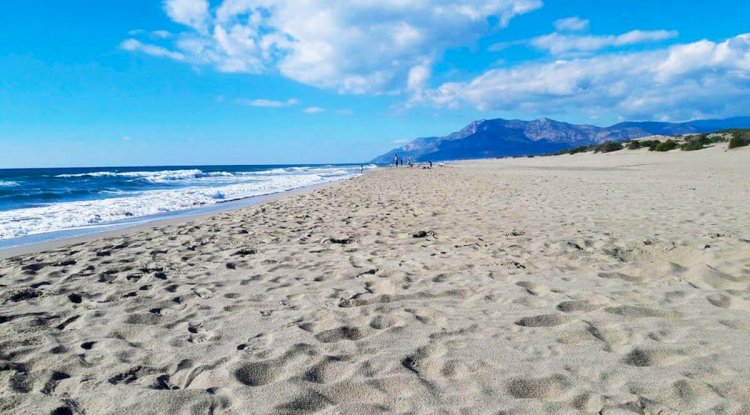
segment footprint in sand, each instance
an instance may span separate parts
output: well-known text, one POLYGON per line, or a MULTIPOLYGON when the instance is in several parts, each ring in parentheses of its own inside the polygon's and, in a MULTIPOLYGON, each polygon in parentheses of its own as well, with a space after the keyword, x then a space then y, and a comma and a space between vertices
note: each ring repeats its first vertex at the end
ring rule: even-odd
POLYGON ((541 315, 526 317, 516 321, 515 324, 526 327, 548 327, 560 325, 565 323, 573 319, 569 316, 557 314, 545 314, 541 315))
POLYGON ((587 330, 591 335, 605 344, 604 350, 609 352, 613 350, 614 346, 623 345, 629 343, 634 335, 631 329, 621 327, 617 325, 612 325, 590 324, 587 330))
POLYGON ((148 314, 144 313, 135 313, 128 316, 124 322, 125 324, 144 325, 155 325, 159 323, 160 319, 160 315, 152 311, 148 314))
POLYGON ((259 361, 241 363, 234 371, 234 378, 246 386, 257 387, 275 382, 285 375, 290 375, 286 369, 289 367, 293 367, 297 373, 304 372, 307 367, 316 360, 320 354, 318 348, 308 344, 302 343, 294 345, 281 356, 277 358, 259 361))
POLYGON ((656 348, 635 348, 623 358, 623 363, 633 366, 641 367, 656 366, 664 366, 672 363, 679 359, 682 354, 682 352, 675 350, 656 348))
POLYGON ((249 386, 260 386, 268 384, 275 380, 280 371, 272 361, 262 361, 244 364, 234 371, 235 378, 243 384, 249 386))
POLYGON ((71 378, 71 376, 67 373, 59 371, 54 371, 51 375, 48 381, 47 381, 42 389, 42 394, 49 395, 53 393, 57 386, 60 381, 71 378))
POLYGON ((72 409, 66 406, 60 406, 62 407, 58 407, 51 412, 50 415, 73 415, 74 413, 72 409))
POLYGON ((508 393, 516 398, 525 399, 529 399, 554 400, 558 399, 567 391, 572 387, 572 383, 563 375, 559 374, 554 374, 548 377, 538 378, 517 378, 513 379, 508 383, 507 388, 508 393))
MULTIPOLYGON (((434 359, 443 355, 444 353, 442 346, 432 344, 418 348, 414 353, 408 355, 401 360, 401 365, 405 368, 414 373, 423 377, 432 374, 431 369, 436 367, 440 362, 440 359, 434 359)), ((441 363, 439 369, 442 370, 442 365, 441 363)))
POLYGON ((557 305, 557 309, 564 312, 568 313, 577 312, 586 312, 595 310, 602 307, 587 300, 571 300, 562 302, 557 305))
POLYGON ((369 326, 374 329, 381 330, 387 329, 391 327, 403 325, 404 323, 403 319, 400 319, 395 317, 383 315, 377 315, 370 321, 369 326))
POLYGON ((286 403, 276 406, 276 413, 281 414, 293 414, 316 413, 324 409, 333 404, 333 402, 322 394, 312 390, 308 390, 294 399, 286 403))
POLYGON ((538 296, 550 293, 550 289, 547 286, 528 281, 520 281, 515 284, 525 289, 530 295, 538 296))
POLYGON ((313 383, 328 384, 333 383, 350 375, 357 369, 347 357, 335 356, 324 356, 319 362, 307 370, 303 375, 303 379, 313 383))
POLYGON ((678 318, 682 315, 679 312, 671 310, 660 310, 646 307, 626 305, 611 307, 604 308, 607 312, 625 317, 636 318, 656 317, 669 318, 678 318))
POLYGON ((724 308, 732 308, 733 304, 733 299, 729 296, 724 294, 716 293, 718 294, 713 294, 706 297, 709 303, 717 307, 724 308))
POLYGON ((155 369, 148 367, 138 365, 124 372, 122 372, 110 377, 108 380, 112 385, 125 384, 129 384, 134 382, 143 376, 155 373, 155 369))
POLYGON ((343 326, 329 330, 323 331, 315 335, 316 339, 324 343, 331 343, 346 340, 356 341, 367 337, 369 334, 368 330, 352 326, 343 326))
POLYGON ((626 274, 619 272, 603 272, 598 274, 599 278, 610 279, 620 279, 629 282, 642 282, 644 279, 626 274))

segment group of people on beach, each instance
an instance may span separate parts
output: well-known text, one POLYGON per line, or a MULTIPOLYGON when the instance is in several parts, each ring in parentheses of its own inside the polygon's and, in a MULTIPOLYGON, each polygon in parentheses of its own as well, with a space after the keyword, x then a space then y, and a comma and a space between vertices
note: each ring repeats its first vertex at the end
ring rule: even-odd
MULTIPOLYGON (((400 164, 400 166, 403 166, 404 162, 403 158, 399 157, 398 153, 394 153, 394 164, 397 168, 400 164)), ((425 166, 426 168, 431 169, 433 165, 432 161, 428 161, 428 166, 425 166)), ((413 167, 414 165, 411 159, 407 162, 408 167, 413 167)))

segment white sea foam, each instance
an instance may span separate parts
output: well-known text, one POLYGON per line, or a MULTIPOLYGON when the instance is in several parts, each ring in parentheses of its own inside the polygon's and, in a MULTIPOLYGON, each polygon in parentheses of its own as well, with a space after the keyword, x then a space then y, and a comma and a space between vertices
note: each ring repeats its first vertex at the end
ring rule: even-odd
POLYGON ((110 177, 118 177, 142 179, 153 182, 164 182, 193 179, 202 177, 223 176, 231 176, 233 173, 225 172, 213 172, 205 173, 201 170, 197 169, 188 169, 184 170, 143 171, 119 172, 105 171, 69 174, 61 174, 54 177, 60 178, 87 178, 110 177))
POLYGON ((19 183, 14 181, 8 181, 0 180, 0 187, 14 187, 19 186, 19 183))
MULTIPOLYGON (((12 210, 0 212, 0 239, 7 239, 68 229, 102 225, 122 220, 185 210, 232 200, 275 193, 312 185, 325 183, 354 176, 353 170, 334 168, 315 168, 310 170, 284 171, 285 174, 267 175, 256 174, 251 177, 217 175, 212 177, 218 180, 210 185, 196 186, 189 186, 173 190, 156 190, 140 192, 127 197, 117 197, 97 200, 56 203, 45 206, 12 210), (234 183, 221 180, 229 177, 245 181, 234 183)), ((171 180, 166 177, 197 177, 195 171, 187 170, 157 172, 127 172, 119 173, 103 172, 87 173, 91 175, 149 173, 142 176, 154 180, 171 180)))
POLYGON ((262 171, 234 172, 217 171, 213 172, 205 172, 199 169, 148 171, 140 171, 120 172, 104 171, 57 175, 56 178, 88 178, 111 177, 121 177, 147 181, 153 183, 190 182, 196 181, 205 182, 236 182, 245 181, 247 177, 258 176, 272 176, 286 174, 317 174, 331 177, 348 175, 350 171, 342 168, 337 168, 330 166, 323 166, 319 167, 299 167, 277 168, 262 171))

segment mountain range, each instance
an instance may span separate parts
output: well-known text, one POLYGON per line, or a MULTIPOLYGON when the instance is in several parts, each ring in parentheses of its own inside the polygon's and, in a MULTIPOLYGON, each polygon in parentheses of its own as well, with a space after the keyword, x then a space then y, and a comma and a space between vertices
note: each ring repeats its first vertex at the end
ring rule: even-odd
POLYGON ((528 121, 496 119, 474 121, 459 131, 440 137, 426 137, 418 138, 405 145, 392 150, 373 159, 372 163, 383 164, 393 163, 394 154, 408 161, 420 162, 546 154, 579 146, 601 143, 607 141, 621 141, 653 135, 669 135, 699 133, 707 133, 730 128, 750 128, 750 117, 736 117, 722 120, 699 120, 680 123, 658 122, 623 122, 607 127, 600 127, 592 125, 577 125, 545 118, 528 121))

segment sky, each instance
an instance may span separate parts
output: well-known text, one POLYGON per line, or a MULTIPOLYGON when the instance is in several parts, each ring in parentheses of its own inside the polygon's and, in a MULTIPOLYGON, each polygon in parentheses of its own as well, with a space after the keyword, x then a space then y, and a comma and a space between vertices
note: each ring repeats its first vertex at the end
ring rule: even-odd
POLYGON ((543 116, 569 122, 604 126, 627 120, 657 120, 672 121, 750 115, 750 2, 738 0, 686 1, 668 0, 196 0, 60 1, 25 0, 3 2, 0 18, 0 168, 24 167, 365 162, 416 137, 446 135, 479 118, 535 119, 543 116))

